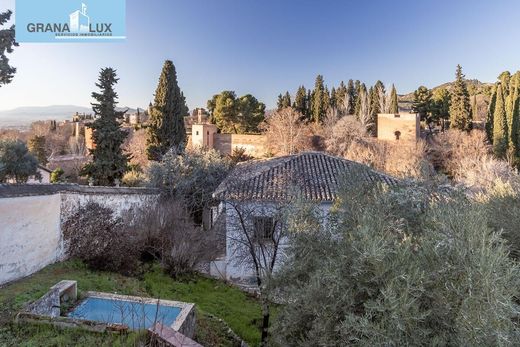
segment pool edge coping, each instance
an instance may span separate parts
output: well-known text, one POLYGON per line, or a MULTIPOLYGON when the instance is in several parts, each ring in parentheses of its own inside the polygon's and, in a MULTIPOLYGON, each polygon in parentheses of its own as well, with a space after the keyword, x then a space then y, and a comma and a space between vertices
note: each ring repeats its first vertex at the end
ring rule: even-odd
POLYGON ((118 300, 125 301, 134 302, 142 304, 150 304, 157 305, 157 301, 161 305, 180 308, 181 309, 174 322, 168 326, 175 330, 179 331, 184 323, 187 319, 190 314, 194 311, 195 304, 171 300, 166 300, 158 298, 154 298, 117 294, 115 294, 104 292, 91 291, 81 292, 82 300, 91 297, 114 300, 118 300))

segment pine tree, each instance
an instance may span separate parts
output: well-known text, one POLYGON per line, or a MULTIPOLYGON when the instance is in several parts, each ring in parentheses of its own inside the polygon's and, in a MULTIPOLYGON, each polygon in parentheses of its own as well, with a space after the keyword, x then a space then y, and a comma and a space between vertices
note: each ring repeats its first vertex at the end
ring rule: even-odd
POLYGON ((121 129, 119 120, 123 118, 125 112, 118 112, 115 108, 117 104, 117 94, 114 90, 114 86, 118 80, 115 69, 109 68, 105 68, 101 70, 97 85, 101 92, 93 92, 92 96, 97 102, 92 104, 93 110, 97 118, 90 126, 93 130, 93 139, 95 146, 90 152, 93 158, 92 162, 85 165, 81 174, 87 175, 96 185, 113 185, 116 179, 119 181, 127 170, 128 156, 122 152, 121 147, 125 140, 127 133, 121 129))
POLYGON ((326 97, 326 92, 324 84, 323 76, 319 74, 316 78, 315 85, 312 95, 312 120, 316 123, 320 123, 325 115, 326 109, 325 105, 326 97))
POLYGON ((420 115, 420 120, 430 124, 432 120, 431 118, 432 104, 432 92, 428 88, 424 86, 420 86, 414 93, 414 97, 412 105, 412 111, 420 115))
POLYGON ((398 98, 396 89, 393 83, 392 86, 390 98, 390 102, 389 113, 399 114, 398 102, 398 98))
POLYGON ((493 148, 494 152, 497 157, 504 157, 507 150, 508 140, 507 136, 508 132, 507 125, 507 118, 506 113, 504 96, 502 84, 500 83, 497 88, 496 96, 495 109, 493 117, 494 118, 493 131, 493 148))
POLYGON ((178 85, 175 67, 172 61, 166 60, 163 67, 155 94, 154 101, 150 111, 149 122, 147 129, 147 155, 150 160, 160 160, 165 153, 172 147, 177 146, 184 146, 186 139, 186 133, 184 123, 184 118, 189 112, 184 96, 178 85))
POLYGON ((306 89, 303 85, 298 88, 293 105, 293 107, 296 111, 300 113, 306 118, 308 117, 308 112, 307 91, 306 89))
POLYGON ((450 94, 447 89, 442 87, 443 88, 438 88, 433 92, 432 99, 432 107, 430 108, 432 115, 432 121, 441 123, 441 130, 444 131, 445 129, 445 123, 449 118, 450 94))
POLYGON ((332 108, 336 109, 338 104, 337 101, 336 89, 333 87, 332 87, 330 95, 330 99, 329 106, 332 108))
MULTIPOLYGON (((0 86, 5 85, 10 83, 16 72, 16 68, 9 65, 9 60, 6 55, 6 53, 9 54, 13 52, 13 47, 19 46, 15 39, 15 27, 13 24, 9 29, 0 29, 0 86)), ((10 10, 4 12, 0 12, 0 27, 7 23, 12 15, 12 11, 10 10)))
POLYGON ((456 79, 451 94, 450 117, 450 124, 451 128, 467 131, 472 130, 472 114, 469 94, 462 70, 461 66, 457 64, 456 79))

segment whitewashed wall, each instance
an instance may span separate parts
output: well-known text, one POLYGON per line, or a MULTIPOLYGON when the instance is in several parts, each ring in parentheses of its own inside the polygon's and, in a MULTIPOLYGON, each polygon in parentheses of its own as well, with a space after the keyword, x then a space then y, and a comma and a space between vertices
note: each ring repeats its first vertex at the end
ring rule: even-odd
MULTIPOLYGON (((210 263, 210 275, 229 280, 233 282, 254 284, 255 272, 251 261, 247 261, 243 256, 244 252, 244 246, 234 240, 241 239, 239 235, 243 233, 240 223, 238 214, 235 208, 230 203, 222 203, 218 210, 225 214, 226 221, 225 225, 226 239, 226 252, 225 256, 210 263)), ((245 223, 252 223, 252 216, 273 216, 279 208, 276 204, 267 202, 258 202, 254 203, 244 203, 239 208, 243 211, 248 211, 243 215, 248 217, 245 223)), ((274 269, 275 273, 287 258, 285 250, 289 242, 289 237, 284 237, 281 241, 274 269)), ((330 213, 331 203, 323 203, 318 206, 323 221, 326 222, 326 216, 330 213)))
POLYGON ((49 264, 58 260, 61 247, 60 214, 61 199, 59 194, 53 195, 31 196, 0 199, 0 284, 15 280, 24 277, 37 271, 49 264))
POLYGON ((130 210, 129 215, 144 205, 153 207, 160 195, 146 192, 141 193, 137 190, 131 193, 131 189, 127 188, 121 189, 113 188, 111 193, 105 187, 100 194, 95 192, 100 190, 93 187, 91 193, 87 187, 82 187, 82 191, 60 192, 47 195, 2 197, 0 201, 0 285, 15 280, 25 277, 37 271, 50 264, 65 259, 65 251, 62 236, 61 224, 79 207, 91 201, 114 210, 116 215, 120 215, 130 210))

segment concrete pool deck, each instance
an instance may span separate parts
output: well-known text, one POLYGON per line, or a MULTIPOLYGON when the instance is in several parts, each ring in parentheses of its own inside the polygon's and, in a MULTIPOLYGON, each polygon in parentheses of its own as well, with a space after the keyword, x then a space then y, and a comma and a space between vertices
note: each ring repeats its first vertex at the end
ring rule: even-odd
MULTIPOLYGON (((190 303, 150 298, 89 291, 83 293, 81 298, 78 302, 77 291, 77 281, 62 281, 51 287, 49 291, 39 299, 25 307, 16 317, 16 322, 47 323, 62 327, 75 327, 97 332, 123 331, 130 330, 128 325, 117 323, 104 322, 70 317, 63 315, 63 309, 69 307, 73 307, 79 304, 86 298, 97 298, 118 301, 122 301, 134 303, 138 305, 144 305, 149 304, 179 308, 180 311, 173 322, 168 327, 190 338, 194 336, 196 323, 195 312, 195 305, 190 303)), ((150 327, 143 327, 144 330, 150 327)))

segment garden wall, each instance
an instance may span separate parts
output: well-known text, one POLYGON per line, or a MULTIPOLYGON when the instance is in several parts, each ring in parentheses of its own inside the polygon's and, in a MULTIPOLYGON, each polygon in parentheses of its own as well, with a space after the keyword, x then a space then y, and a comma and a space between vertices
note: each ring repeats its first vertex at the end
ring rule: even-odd
POLYGON ((134 188, 92 187, 61 184, 63 185, 0 185, 0 285, 25 277, 37 271, 50 264, 65 259, 65 252, 62 235, 61 224, 79 207, 91 201, 110 208, 119 216, 127 211, 131 212, 144 205, 154 204, 159 196, 158 191, 152 189, 134 188))

